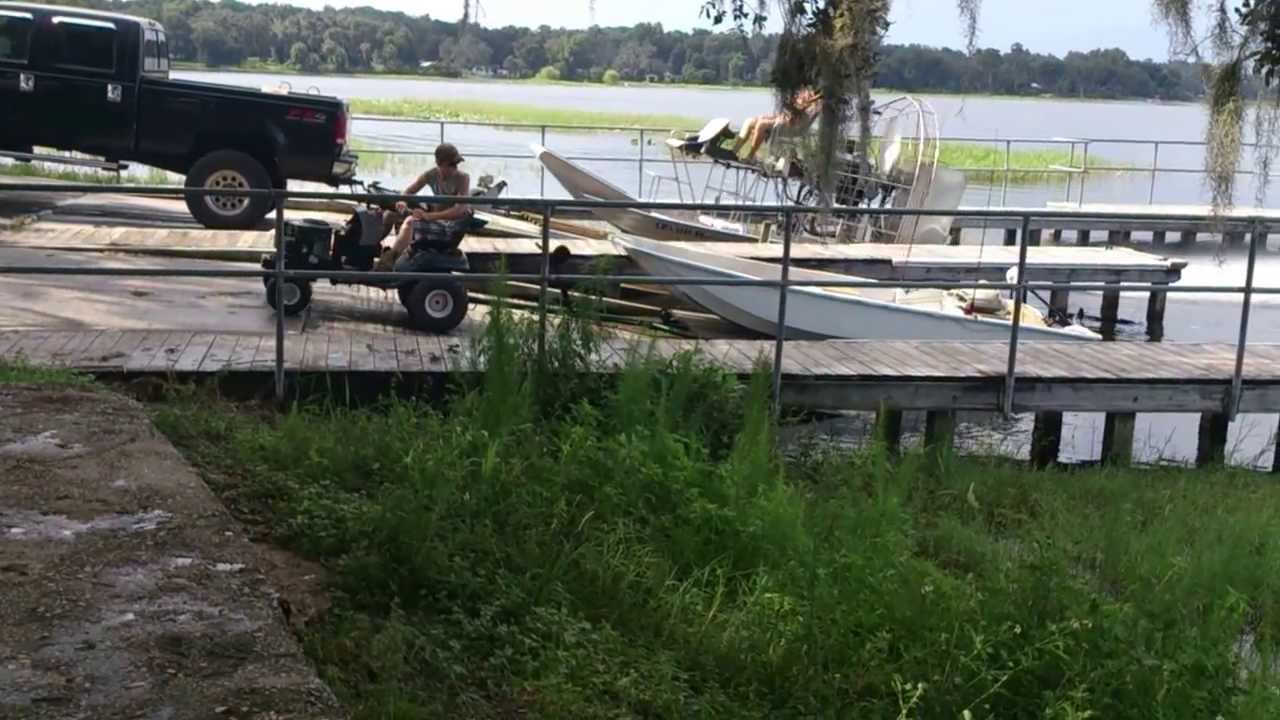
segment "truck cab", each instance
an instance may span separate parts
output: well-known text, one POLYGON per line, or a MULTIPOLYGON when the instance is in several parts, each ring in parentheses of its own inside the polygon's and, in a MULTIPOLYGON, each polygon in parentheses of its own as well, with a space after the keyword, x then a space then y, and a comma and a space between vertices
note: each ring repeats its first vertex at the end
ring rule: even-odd
MULTIPOLYGON (((162 24, 150 19, 69 7, 0 2, 0 150, 21 156, 43 147, 98 156, 107 164, 137 162, 185 175, 187 188, 282 189, 292 179, 340 185, 353 179, 357 159, 349 150, 349 109, 340 99, 318 95, 265 93, 250 89, 170 79, 168 41, 162 24)), ((270 207, 270 199, 210 195, 186 198, 194 218, 210 228, 243 228, 256 226, 270 207)))

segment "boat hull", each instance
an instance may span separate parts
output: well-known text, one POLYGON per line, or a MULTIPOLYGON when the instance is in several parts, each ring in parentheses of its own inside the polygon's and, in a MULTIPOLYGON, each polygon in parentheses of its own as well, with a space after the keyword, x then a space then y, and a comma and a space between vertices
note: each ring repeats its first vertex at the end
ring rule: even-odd
MULTIPOLYGON (((658 240, 674 241, 729 242, 755 242, 759 239, 751 235, 707 226, 694 220, 688 220, 669 214, 636 209, 593 208, 589 211, 598 218, 628 233, 658 240)), ((546 169, 575 199, 626 202, 637 202, 629 194, 606 180, 576 165, 543 146, 534 145, 533 149, 538 159, 546 169)))
MULTIPOLYGON (((892 289, 874 289, 862 295, 817 287, 796 287, 788 290, 785 335, 788 339, 924 340, 954 340, 959 341, 1008 340, 1012 325, 1005 321, 904 305, 891 301, 892 289)), ((656 277, 740 279, 780 279, 781 266, 738 258, 709 258, 706 254, 684 248, 674 248, 642 238, 628 237, 613 240, 647 273, 656 277)), ((780 288, 753 286, 688 286, 680 286, 675 292, 727 320, 761 334, 776 337, 780 288)), ((1056 328, 1021 325, 1020 336, 1029 341, 1074 341, 1098 339, 1092 335, 1056 328)), ((793 279, 820 279, 834 275, 793 268, 793 279)), ((845 280, 859 279, 840 275, 845 280)))

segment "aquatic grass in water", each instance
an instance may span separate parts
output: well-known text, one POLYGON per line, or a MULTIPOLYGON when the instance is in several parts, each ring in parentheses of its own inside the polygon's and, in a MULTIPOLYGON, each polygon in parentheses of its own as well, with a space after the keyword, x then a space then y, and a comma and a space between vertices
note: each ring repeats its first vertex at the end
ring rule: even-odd
POLYGON ((695 129, 702 126, 706 121, 679 115, 632 112, 600 112, 475 100, 353 99, 351 103, 352 112, 382 116, 433 120, 528 124, 617 126, 638 128, 695 129))
POLYGON ((154 186, 176 184, 166 171, 150 167, 147 173, 140 175, 125 173, 116 173, 90 169, 83 169, 39 163, 6 162, 0 164, 0 175, 15 177, 25 177, 49 179, 78 184, 102 184, 106 185, 129 184, 154 186))
POLYGON ((767 372, 742 383, 689 354, 668 362, 639 354, 616 379, 583 373, 600 354, 594 328, 571 317, 555 325, 545 360, 536 358, 536 327, 498 309, 481 346, 488 367, 477 387, 456 394, 445 409, 403 399, 360 410, 313 403, 272 418, 193 396, 155 406, 155 418, 240 513, 264 517, 279 541, 326 562, 335 574, 334 611, 306 637, 308 652, 357 717, 828 717, 1265 718, 1280 710, 1273 671, 1279 617, 1280 489, 1264 477, 1226 471, 1138 470, 1029 471, 1019 464, 950 457, 939 470, 916 455, 895 461, 876 446, 854 454, 817 445, 778 450, 768 407, 767 372), (1236 649, 1246 636, 1255 652, 1246 658, 1236 649))
MULTIPOLYGON (((706 120, 665 114, 594 112, 571 109, 466 100, 386 100, 356 99, 351 101, 353 110, 360 113, 425 120, 530 124, 634 127, 660 131, 697 129, 702 126, 706 120)), ((971 182, 1001 184, 1007 173, 1010 185, 1064 184, 1069 175, 1053 167, 1079 167, 1082 160, 1080 151, 1073 157, 1069 149, 1059 148, 1012 149, 1009 156, 1009 173, 1004 172, 1005 161, 1003 144, 986 144, 963 142, 946 142, 941 145, 939 161, 943 166, 966 170, 971 182)), ((386 155, 368 154, 361 162, 366 169, 384 168, 389 161, 386 155)), ((1097 167, 1124 167, 1126 164, 1091 154, 1090 165, 1097 167)), ((357 144, 357 148, 372 149, 367 145, 357 144)))

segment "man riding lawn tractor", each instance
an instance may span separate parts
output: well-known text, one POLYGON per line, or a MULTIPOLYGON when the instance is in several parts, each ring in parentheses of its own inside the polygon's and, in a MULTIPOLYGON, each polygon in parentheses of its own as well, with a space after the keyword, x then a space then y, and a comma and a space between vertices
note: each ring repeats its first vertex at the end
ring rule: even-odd
MULTIPOLYGON (((460 273, 469 270, 468 260, 459 247, 467 232, 483 226, 485 221, 475 218, 469 206, 446 200, 422 206, 400 201, 393 206, 371 203, 357 209, 341 228, 315 218, 285 222, 285 264, 286 269, 422 273, 460 273), (389 248, 382 243, 399 225, 399 230, 389 248)), ((374 278, 357 280, 330 280, 334 284, 359 284, 396 290, 415 327, 432 332, 446 332, 457 326, 465 316, 469 302, 465 286, 457 280, 445 278, 415 278, 391 280, 374 278)), ((421 175, 402 194, 412 195, 426 187, 439 196, 466 197, 470 195, 470 178, 457 167, 464 159, 453 145, 445 143, 435 148, 436 166, 421 175)), ((310 302, 312 281, 293 278, 284 281, 281 303, 274 279, 264 275, 268 302, 273 308, 282 303, 285 314, 292 315, 303 311, 310 302)), ((277 259, 270 254, 262 259, 263 270, 273 270, 277 259)), ((374 194, 385 192, 375 183, 368 187, 374 194)), ((501 192, 503 181, 487 192, 501 192)))

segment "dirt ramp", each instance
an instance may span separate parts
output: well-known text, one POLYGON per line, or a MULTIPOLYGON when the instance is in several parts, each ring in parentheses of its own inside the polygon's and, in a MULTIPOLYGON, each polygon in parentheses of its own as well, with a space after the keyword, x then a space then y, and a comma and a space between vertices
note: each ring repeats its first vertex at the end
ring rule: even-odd
POLYGON ((103 392, 0 386, 0 629, 0 717, 43 719, 334 718, 343 717, 330 691, 318 678, 287 627, 278 599, 242 529, 132 400, 103 392))

